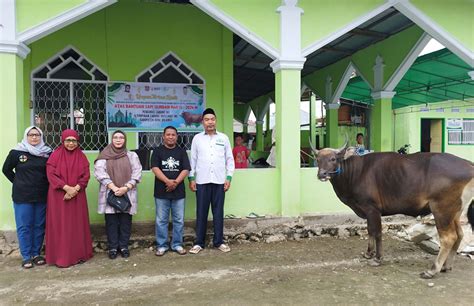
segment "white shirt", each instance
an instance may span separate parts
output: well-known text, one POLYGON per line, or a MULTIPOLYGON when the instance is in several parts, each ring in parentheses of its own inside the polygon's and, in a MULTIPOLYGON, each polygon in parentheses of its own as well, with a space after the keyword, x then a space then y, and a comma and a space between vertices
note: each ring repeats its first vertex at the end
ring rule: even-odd
POLYGON ((191 169, 189 177, 194 177, 197 184, 206 184, 210 183, 219 184, 224 184, 227 176, 232 176, 235 169, 234 160, 230 143, 228 137, 224 134, 216 131, 217 134, 209 135, 202 132, 194 136, 191 147, 191 160, 190 158, 191 169))

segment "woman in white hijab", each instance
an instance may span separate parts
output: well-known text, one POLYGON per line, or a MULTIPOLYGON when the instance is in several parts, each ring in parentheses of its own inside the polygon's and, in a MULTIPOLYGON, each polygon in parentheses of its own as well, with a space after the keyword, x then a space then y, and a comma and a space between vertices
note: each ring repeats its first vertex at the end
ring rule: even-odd
POLYGON ((43 132, 38 127, 30 126, 25 131, 23 139, 14 149, 10 151, 3 165, 3 174, 13 183, 12 193, 12 197, 14 208, 17 233, 20 248, 20 252, 23 258, 22 267, 26 269, 32 268, 35 265, 45 265, 45 258, 39 255, 43 244, 45 229, 46 205, 47 194, 49 185, 46 173, 46 163, 52 150, 43 142, 43 132))

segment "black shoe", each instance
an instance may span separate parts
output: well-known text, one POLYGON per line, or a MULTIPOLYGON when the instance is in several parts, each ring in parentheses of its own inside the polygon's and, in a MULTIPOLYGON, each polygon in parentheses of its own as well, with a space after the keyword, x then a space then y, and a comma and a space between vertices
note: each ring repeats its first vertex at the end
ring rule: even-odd
POLYGON ((128 249, 124 248, 125 249, 121 249, 121 256, 124 258, 128 258, 130 255, 130 253, 128 249))
POLYGON ((111 249, 113 250, 109 250, 108 253, 108 257, 111 259, 115 259, 117 258, 117 254, 118 254, 116 249, 111 249))

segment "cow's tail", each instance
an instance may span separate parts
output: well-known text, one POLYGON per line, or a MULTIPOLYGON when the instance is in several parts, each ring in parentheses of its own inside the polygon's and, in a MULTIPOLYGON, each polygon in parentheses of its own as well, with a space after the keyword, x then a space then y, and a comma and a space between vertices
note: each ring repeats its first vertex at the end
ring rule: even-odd
POLYGON ((467 212, 467 216, 468 220, 471 225, 471 228, 474 232, 474 200, 472 200, 470 204, 467 212))

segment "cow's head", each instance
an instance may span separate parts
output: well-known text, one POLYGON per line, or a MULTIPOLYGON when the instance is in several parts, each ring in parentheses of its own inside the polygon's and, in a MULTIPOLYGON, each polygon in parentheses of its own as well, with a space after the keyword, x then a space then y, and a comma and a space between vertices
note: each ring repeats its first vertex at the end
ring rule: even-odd
POLYGON ((326 148, 318 150, 311 144, 313 152, 315 154, 318 166, 318 179, 322 181, 326 181, 336 175, 340 173, 341 169, 340 167, 341 163, 344 159, 345 154, 348 147, 348 141, 346 140, 345 144, 339 149, 326 148))

